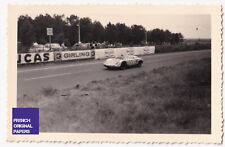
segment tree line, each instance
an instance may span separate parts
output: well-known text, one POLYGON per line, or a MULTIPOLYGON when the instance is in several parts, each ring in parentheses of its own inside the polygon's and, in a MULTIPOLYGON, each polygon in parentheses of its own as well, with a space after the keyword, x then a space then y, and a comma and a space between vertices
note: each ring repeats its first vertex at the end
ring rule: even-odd
POLYGON ((46 15, 41 15, 37 16, 33 19, 27 15, 21 15, 18 20, 18 41, 22 43, 25 46, 31 46, 35 42, 42 44, 48 43, 49 39, 46 33, 46 28, 53 28, 52 42, 61 44, 63 43, 69 47, 73 45, 78 42, 78 26, 80 23, 80 32, 81 42, 91 43, 98 42, 100 43, 105 42, 112 44, 117 43, 121 43, 124 45, 138 45, 145 44, 147 37, 147 42, 151 44, 156 44, 169 43, 174 44, 178 43, 183 40, 183 35, 180 33, 172 33, 168 30, 163 30, 158 28, 151 30, 147 30, 141 25, 134 24, 130 27, 123 23, 119 23, 113 24, 109 22, 105 27, 98 21, 93 21, 87 17, 79 18, 75 15, 71 15, 67 17, 63 15, 55 15, 51 16, 48 14, 44 14, 46 15))

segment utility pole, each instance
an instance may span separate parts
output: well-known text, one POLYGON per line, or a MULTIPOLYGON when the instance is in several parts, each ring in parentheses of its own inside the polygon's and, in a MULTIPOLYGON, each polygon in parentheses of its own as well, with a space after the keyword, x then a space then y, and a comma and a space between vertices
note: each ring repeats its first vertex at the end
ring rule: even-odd
POLYGON ((145 31, 145 43, 147 46, 147 31, 145 31))
POLYGON ((78 44, 80 44, 81 43, 80 38, 80 19, 78 17, 78 26, 77 24, 78 28, 78 44))
POLYGON ((51 35, 49 35, 49 39, 50 47, 50 52, 51 50, 51 35))

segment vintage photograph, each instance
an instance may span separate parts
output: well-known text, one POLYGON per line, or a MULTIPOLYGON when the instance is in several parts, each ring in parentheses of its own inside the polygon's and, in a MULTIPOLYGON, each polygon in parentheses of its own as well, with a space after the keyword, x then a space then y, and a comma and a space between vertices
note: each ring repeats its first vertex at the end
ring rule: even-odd
MULTIPOLYGON (((32 108, 36 109, 34 114, 38 116, 39 135, 43 137, 46 133, 51 135, 76 134, 84 140, 87 134, 97 133, 101 135, 114 134, 127 135, 128 140, 132 141, 129 135, 190 135, 189 140, 199 140, 193 135, 203 135, 200 140, 215 139, 217 143, 220 137, 210 138, 219 131, 221 114, 218 108, 221 101, 219 89, 221 83, 220 78, 221 74, 220 70, 221 58, 220 49, 219 20, 219 11, 215 7, 205 6, 206 7, 186 6, 177 8, 173 6, 161 6, 111 6, 97 5, 81 6, 77 5, 64 7, 43 5, 32 10, 27 6, 18 7, 11 23, 17 27, 11 30, 16 31, 14 52, 17 59, 13 59, 13 63, 16 67, 15 75, 16 83, 16 96, 10 107, 15 108, 32 108), (158 8, 162 8, 162 13, 157 12, 158 8)), ((18 119, 13 117, 13 128, 15 123, 20 123, 18 119)), ((14 137, 22 132, 13 132, 14 137)), ((93 135, 91 140, 98 140, 93 135)), ((147 139, 147 136, 136 141, 147 139)), ((120 140, 126 141, 126 136, 120 140)), ((13 5, 10 10, 17 7, 13 5)), ((17 114, 13 110, 13 115, 17 114)))
POLYGON ((108 133, 192 133, 209 134, 211 129, 211 52, 210 15, 152 15, 140 17, 133 15, 115 15, 110 14, 103 16, 95 16, 72 14, 49 14, 42 13, 35 15, 25 14, 18 17, 18 46, 17 51, 18 55, 17 82, 17 107, 36 107, 40 109, 40 132, 108 133))

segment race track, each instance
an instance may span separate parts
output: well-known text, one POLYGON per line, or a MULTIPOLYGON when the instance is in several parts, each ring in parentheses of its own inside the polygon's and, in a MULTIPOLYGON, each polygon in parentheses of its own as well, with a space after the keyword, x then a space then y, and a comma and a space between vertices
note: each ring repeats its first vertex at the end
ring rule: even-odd
POLYGON ((17 84, 18 84, 17 88, 18 96, 29 95, 35 95, 40 93, 41 89, 45 87, 51 87, 59 89, 69 88, 74 86, 78 84, 84 84, 94 80, 102 80, 120 75, 124 76, 130 74, 134 74, 138 72, 153 70, 153 69, 165 66, 168 66, 195 59, 199 58, 210 57, 210 50, 203 50, 199 51, 191 51, 171 53, 159 54, 151 55, 147 56, 143 56, 144 62, 143 66, 140 68, 130 68, 126 70, 106 70, 103 66, 104 60, 93 60, 77 63, 57 64, 41 66, 37 65, 32 67, 18 67, 17 80, 18 80, 17 84))

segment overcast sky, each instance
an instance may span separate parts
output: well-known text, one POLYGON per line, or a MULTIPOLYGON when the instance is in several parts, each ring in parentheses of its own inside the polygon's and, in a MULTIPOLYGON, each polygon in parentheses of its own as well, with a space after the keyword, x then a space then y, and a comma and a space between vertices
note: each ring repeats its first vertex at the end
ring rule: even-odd
POLYGON ((152 13, 148 13, 148 10, 143 10, 139 9, 135 10, 135 8, 129 9, 121 9, 121 7, 118 8, 116 7, 104 9, 104 7, 96 9, 97 8, 87 7, 74 7, 74 9, 65 10, 61 8, 50 11, 41 12, 35 11, 35 10, 29 13, 25 13, 22 15, 26 14, 34 18, 36 16, 40 14, 45 14, 47 13, 51 15, 56 14, 60 15, 64 14, 66 16, 73 14, 77 15, 79 17, 88 17, 92 19, 92 21, 96 20, 101 22, 104 26, 110 22, 115 24, 119 22, 124 23, 129 26, 136 24, 143 25, 147 30, 151 30, 157 28, 163 29, 167 29, 172 32, 176 33, 177 32, 181 32, 185 38, 211 38, 211 34, 210 15, 203 15, 195 14, 197 15, 182 14, 176 13, 178 14, 157 14, 157 10, 154 14, 152 13), (195 29, 198 28, 198 30, 195 29))
POLYGON ((211 38, 210 25, 210 16, 208 15, 123 15, 121 18, 121 15, 114 15, 106 16, 103 15, 99 16, 89 16, 93 19, 98 20, 104 25, 106 25, 109 21, 112 23, 118 23, 116 22, 124 23, 130 26, 133 24, 140 24, 144 26, 147 30, 151 30, 157 28, 170 30, 172 32, 181 32, 184 36, 186 38, 211 38), (198 30, 195 29, 198 28, 198 30))

